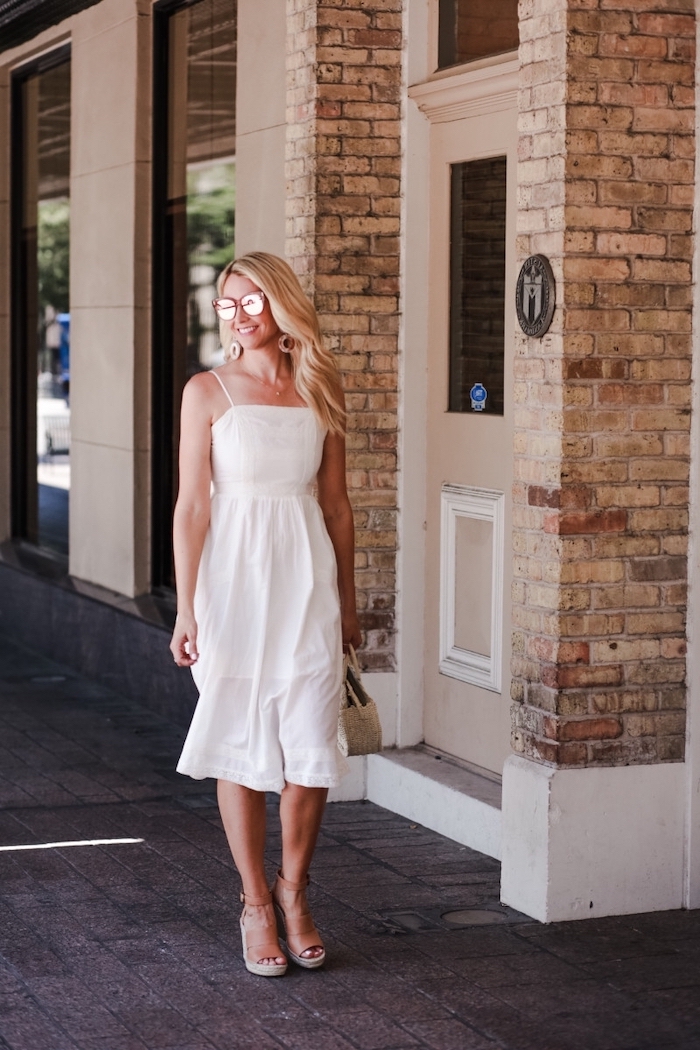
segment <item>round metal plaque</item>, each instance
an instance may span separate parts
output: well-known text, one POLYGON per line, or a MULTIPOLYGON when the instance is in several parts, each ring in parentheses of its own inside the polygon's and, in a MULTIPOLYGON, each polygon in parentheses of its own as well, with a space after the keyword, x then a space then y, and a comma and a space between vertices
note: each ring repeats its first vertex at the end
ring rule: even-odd
POLYGON ((520 327, 527 336, 540 337, 544 335, 551 324, 555 307, 555 281, 551 266, 547 258, 542 255, 534 255, 525 260, 521 268, 516 285, 516 310, 520 327))

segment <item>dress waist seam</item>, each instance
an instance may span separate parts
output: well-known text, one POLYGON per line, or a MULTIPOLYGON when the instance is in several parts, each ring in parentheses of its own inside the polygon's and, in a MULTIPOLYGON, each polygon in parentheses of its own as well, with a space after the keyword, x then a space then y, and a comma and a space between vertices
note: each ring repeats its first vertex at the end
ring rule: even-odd
POLYGON ((314 490, 312 486, 290 492, 281 492, 254 485, 234 485, 228 486, 224 485, 213 487, 212 496, 222 496, 232 498, 293 499, 313 495, 314 490))

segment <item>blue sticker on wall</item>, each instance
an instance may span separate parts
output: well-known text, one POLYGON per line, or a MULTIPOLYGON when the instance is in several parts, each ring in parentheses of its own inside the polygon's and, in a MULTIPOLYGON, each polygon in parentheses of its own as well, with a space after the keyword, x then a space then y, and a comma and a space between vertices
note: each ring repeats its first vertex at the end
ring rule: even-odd
POLYGON ((487 389, 480 383, 475 383, 470 390, 471 408, 475 411, 484 411, 487 397, 487 389))

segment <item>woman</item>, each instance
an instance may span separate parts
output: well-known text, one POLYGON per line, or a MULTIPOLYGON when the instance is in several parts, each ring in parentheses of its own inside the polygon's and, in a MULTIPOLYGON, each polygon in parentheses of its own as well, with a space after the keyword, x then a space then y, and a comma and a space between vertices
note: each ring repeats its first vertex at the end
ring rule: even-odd
POLYGON ((284 932, 288 955, 301 967, 316 968, 324 963, 325 951, 305 901, 308 873, 329 788, 347 771, 336 742, 341 672, 341 646, 359 645, 361 639, 355 604, 353 519, 345 484, 344 400, 335 363, 322 342, 316 314, 289 265, 275 256, 255 251, 228 265, 218 281, 217 311, 227 361, 221 368, 194 376, 183 390, 179 493, 174 516, 174 552, 179 610, 170 648, 178 666, 191 668, 200 696, 177 770, 196 778, 216 777, 221 815, 232 854, 243 883, 241 926, 245 965, 250 972, 266 976, 282 975, 288 966, 276 934, 275 911, 284 932), (270 893, 264 869, 265 790, 281 793, 282 866, 270 893))

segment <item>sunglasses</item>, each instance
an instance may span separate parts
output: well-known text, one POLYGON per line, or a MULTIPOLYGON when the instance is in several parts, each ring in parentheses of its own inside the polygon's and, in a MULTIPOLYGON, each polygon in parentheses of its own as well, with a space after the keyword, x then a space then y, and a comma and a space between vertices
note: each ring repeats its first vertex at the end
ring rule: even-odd
POLYGON ((256 316, 262 313, 266 299, 264 292, 258 291, 243 296, 239 301, 229 298, 217 298, 211 302, 220 320, 229 321, 234 319, 240 306, 248 316, 256 316))

